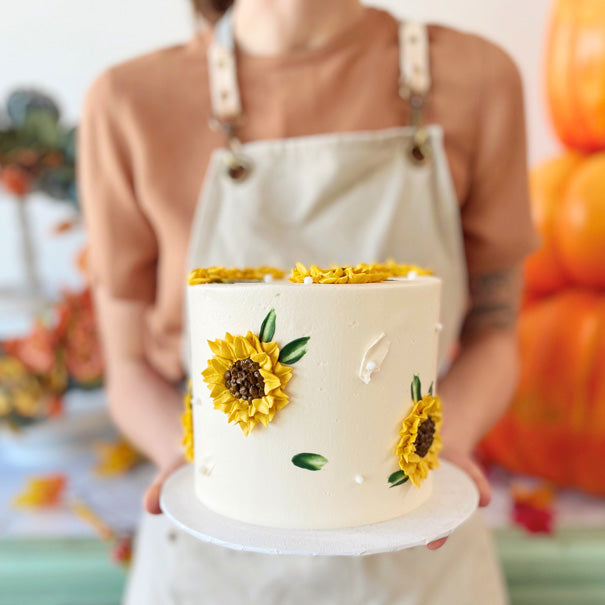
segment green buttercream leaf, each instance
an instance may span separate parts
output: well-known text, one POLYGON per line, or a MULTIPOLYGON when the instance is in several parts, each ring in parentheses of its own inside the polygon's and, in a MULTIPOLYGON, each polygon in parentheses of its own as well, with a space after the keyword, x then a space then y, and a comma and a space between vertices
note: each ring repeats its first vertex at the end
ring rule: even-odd
POLYGON ((411 387, 411 394, 413 401, 417 402, 422 399, 421 390, 421 383, 418 375, 414 375, 411 387))
POLYGON ((389 476, 388 481, 390 485, 390 488, 401 485, 407 482, 409 478, 402 469, 393 473, 389 476))
POLYGON ((302 453, 295 455, 292 459, 292 463, 296 466, 300 468, 312 471, 317 471, 322 469, 329 461, 323 456, 318 454, 308 453, 302 453))
POLYGON ((311 337, 303 337, 290 342, 283 347, 279 356, 279 362, 285 364, 293 364, 301 359, 307 352, 306 346, 311 337))
POLYGON ((272 308, 263 321, 259 333, 259 338, 261 342, 265 342, 267 343, 272 341, 275 332, 276 324, 276 312, 272 308))
POLYGON ((428 392, 430 396, 433 396, 434 392, 434 384, 432 381, 431 384, 429 388, 428 392))

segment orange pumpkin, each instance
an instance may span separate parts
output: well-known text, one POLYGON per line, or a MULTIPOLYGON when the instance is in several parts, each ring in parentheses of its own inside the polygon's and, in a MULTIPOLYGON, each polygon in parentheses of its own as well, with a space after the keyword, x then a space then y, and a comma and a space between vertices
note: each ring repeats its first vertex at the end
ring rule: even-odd
POLYGON ((540 249, 530 255, 526 260, 524 269, 526 289, 527 294, 536 295, 547 295, 562 289, 569 283, 561 264, 556 248, 553 231, 553 227, 562 196, 562 192, 572 176, 576 168, 581 161, 581 156, 574 154, 568 154, 558 158, 545 162, 532 171, 530 177, 532 219, 541 238, 542 245, 540 249))
MULTIPOLYGON (((556 216, 553 228, 555 235, 557 249, 564 268, 574 283, 588 287, 605 288, 605 153, 599 153, 584 159, 578 167, 569 182, 556 216)), ((605 64, 602 71, 605 79, 605 64)))
POLYGON ((496 462, 513 471, 540 476, 561 485, 577 487, 598 494, 605 494, 605 475, 602 471, 602 462, 605 458, 605 298, 600 294, 577 290, 570 290, 534 304, 522 312, 519 329, 522 371, 512 407, 486 437, 481 448, 487 459, 496 462))
POLYGON ((605 289, 605 152, 584 157, 573 152, 548 161, 535 168, 531 175, 532 211, 535 224, 542 238, 542 248, 528 257, 525 266, 526 293, 532 297, 550 294, 571 285, 605 289))
POLYGON ((570 148, 588 152, 605 149, 605 3, 601 0, 557 0, 554 6, 546 58, 546 78, 547 92, 554 126, 562 142, 570 148))

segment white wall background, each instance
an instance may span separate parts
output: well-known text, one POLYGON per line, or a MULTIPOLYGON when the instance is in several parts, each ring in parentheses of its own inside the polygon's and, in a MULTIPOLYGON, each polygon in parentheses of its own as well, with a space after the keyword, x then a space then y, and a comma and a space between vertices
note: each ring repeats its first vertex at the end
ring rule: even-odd
MULTIPOLYGON (((108 65, 159 46, 183 41, 191 35, 193 23, 188 0, 35 0, 0 0, 0 100, 14 86, 22 84, 43 85, 60 99, 69 118, 77 119, 84 92, 95 76, 108 65)), ((550 0, 367 0, 371 4, 384 7, 401 16, 450 24, 459 28, 479 33, 499 43, 514 56, 522 70, 526 88, 528 117, 530 128, 530 154, 533 162, 550 154, 556 147, 551 135, 543 103, 541 70, 544 32, 550 0)))
MULTIPOLYGON (((67 121, 77 121, 85 90, 100 71, 111 64, 158 47, 186 40, 193 31, 193 19, 188 0, 0 0, 0 103, 9 90, 20 85, 42 86, 61 101, 67 121)), ((531 161, 535 162, 553 153, 558 148, 551 134, 542 94, 542 64, 544 33, 551 0, 368 0, 373 4, 385 7, 400 16, 443 23, 481 34, 499 43, 513 55, 521 68, 525 84, 531 161)), ((82 238, 76 235, 50 241, 47 236, 49 225, 65 216, 68 211, 63 205, 36 199, 32 205, 41 255, 41 273, 54 292, 65 283, 74 283, 77 279, 71 267, 71 255, 82 238)), ((6 259, 17 259, 14 231, 14 210, 0 192, 0 285, 20 279, 21 270, 18 262, 6 262, 6 259)))

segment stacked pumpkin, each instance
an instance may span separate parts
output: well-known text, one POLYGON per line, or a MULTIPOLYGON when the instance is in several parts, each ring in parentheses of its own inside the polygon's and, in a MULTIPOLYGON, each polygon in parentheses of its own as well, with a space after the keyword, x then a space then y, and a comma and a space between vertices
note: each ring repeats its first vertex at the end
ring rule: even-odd
POLYGON ((605 2, 601 0, 558 0, 554 6, 546 64, 548 98, 555 129, 567 149, 566 153, 537 167, 531 175, 532 209, 535 222, 542 239, 542 248, 529 257, 525 266, 525 299, 519 325, 521 376, 512 407, 482 443, 482 449, 488 460, 498 462, 510 470, 541 476, 558 484, 577 487, 593 493, 605 494, 605 473, 602 466, 605 455, 605 2))

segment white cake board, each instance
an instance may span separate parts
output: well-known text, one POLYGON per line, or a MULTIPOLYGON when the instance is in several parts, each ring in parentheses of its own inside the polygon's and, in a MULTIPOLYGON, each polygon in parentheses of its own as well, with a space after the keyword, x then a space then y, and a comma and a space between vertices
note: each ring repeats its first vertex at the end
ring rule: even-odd
POLYGON ((203 541, 241 551, 283 555, 340 556, 361 556, 402 550, 422 545, 447 536, 471 516, 478 506, 479 494, 473 481, 463 471, 446 461, 441 461, 441 467, 433 472, 432 496, 423 505, 401 517, 386 522, 358 527, 330 530, 295 530, 259 526, 236 521, 211 511, 198 500, 194 491, 194 465, 183 466, 170 476, 163 486, 160 503, 163 511, 171 521, 184 531, 203 541))

